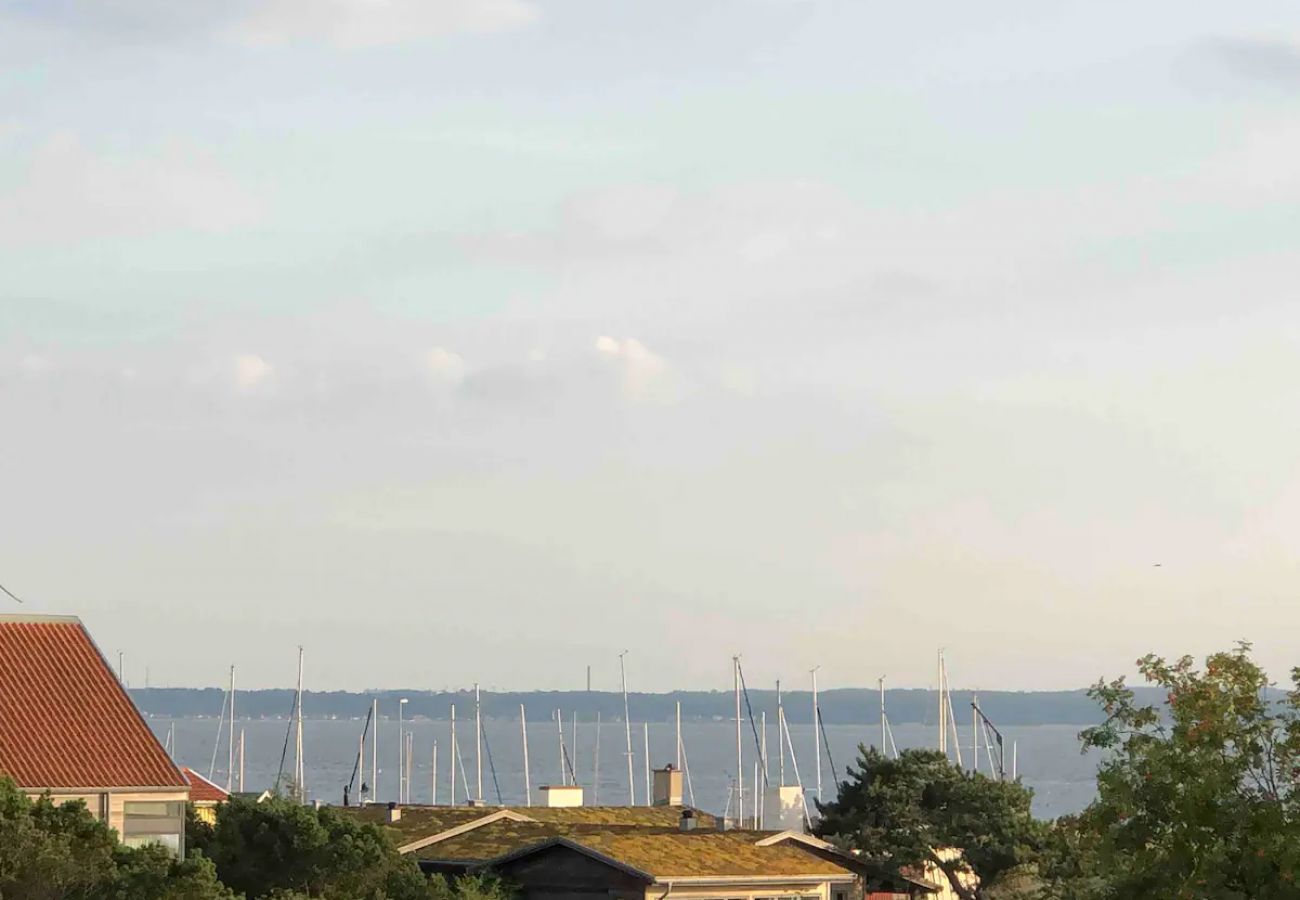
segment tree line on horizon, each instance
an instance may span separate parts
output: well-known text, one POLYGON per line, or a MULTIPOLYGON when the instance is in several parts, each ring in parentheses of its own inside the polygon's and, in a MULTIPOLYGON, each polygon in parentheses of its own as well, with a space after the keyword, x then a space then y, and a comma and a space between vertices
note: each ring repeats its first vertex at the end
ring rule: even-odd
MULTIPOLYGON (((394 717, 399 698, 409 699, 404 716, 444 720, 454 702, 461 717, 473 710, 474 691, 379 690, 375 691, 303 691, 306 718, 365 719, 374 698, 379 700, 381 717, 394 717)), ((1022 692, 978 691, 980 707, 997 726, 1056 724, 1088 726, 1100 721, 1098 708, 1086 689, 1071 691, 1022 692)), ((623 702, 620 692, 582 691, 480 692, 483 715, 489 719, 517 720, 522 703, 530 720, 548 721, 557 708, 591 722, 599 714, 603 722, 622 722, 623 702)), ((630 715, 634 721, 672 721, 679 701, 684 721, 729 721, 734 718, 734 693, 720 690, 629 694, 630 715)), ((217 717, 222 711, 224 692, 222 688, 134 688, 129 692, 145 715, 172 717, 217 717)), ((879 691, 859 688, 842 688, 819 691, 819 707, 824 724, 872 724, 879 721, 879 691)), ((934 724, 937 716, 937 694, 934 690, 897 688, 886 690, 886 706, 891 724, 934 724)), ((277 688, 238 692, 237 713, 248 718, 287 718, 293 706, 294 690, 277 688)), ((787 722, 801 726, 812 723, 812 692, 795 690, 782 695, 787 722)), ((756 716, 764 709, 775 720, 776 691, 750 689, 747 696, 756 716)), ((955 690, 950 693, 955 711, 969 710, 974 691, 955 690)))

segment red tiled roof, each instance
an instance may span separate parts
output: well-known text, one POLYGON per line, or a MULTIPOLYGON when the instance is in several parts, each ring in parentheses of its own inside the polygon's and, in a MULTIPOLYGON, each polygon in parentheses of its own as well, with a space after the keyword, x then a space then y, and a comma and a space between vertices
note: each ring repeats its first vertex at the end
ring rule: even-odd
POLYGON ((0 615, 0 771, 25 788, 66 788, 187 787, 186 781, 152 733, 80 621, 74 617, 0 615))
POLYGON ((210 802, 224 802, 229 798, 229 794, 222 788, 188 767, 182 767, 181 772, 191 787, 190 800, 195 803, 210 802))

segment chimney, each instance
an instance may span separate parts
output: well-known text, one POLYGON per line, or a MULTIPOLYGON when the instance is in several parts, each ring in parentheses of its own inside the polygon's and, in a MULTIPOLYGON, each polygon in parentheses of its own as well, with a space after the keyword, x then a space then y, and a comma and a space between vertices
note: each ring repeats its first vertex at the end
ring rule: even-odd
POLYGON ((583 787, 575 785, 543 785, 538 788, 542 798, 542 805, 548 807, 583 807, 583 787))
POLYGON ((402 814, 402 809, 394 802, 390 802, 387 807, 387 822, 390 824, 400 821, 402 814))
POLYGON ((681 806, 683 802, 683 783, 682 772, 670 764, 662 769, 656 769, 654 773, 652 797, 652 806, 681 806))
POLYGON ((693 831, 696 829, 698 822, 693 810, 689 808, 683 810, 679 822, 679 830, 684 833, 693 831))

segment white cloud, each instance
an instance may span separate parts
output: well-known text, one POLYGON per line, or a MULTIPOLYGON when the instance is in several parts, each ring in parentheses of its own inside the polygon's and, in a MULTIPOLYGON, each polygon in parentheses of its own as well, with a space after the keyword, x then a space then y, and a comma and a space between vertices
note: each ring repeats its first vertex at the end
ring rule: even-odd
POLYGON ((632 399, 668 401, 675 398, 676 388, 667 362, 635 338, 619 339, 602 335, 596 339, 594 347, 598 353, 612 360, 616 360, 621 367, 625 393, 632 399))
POLYGON ((425 368, 430 377, 436 384, 447 385, 457 385, 464 379, 466 368, 464 360, 460 355, 441 347, 434 347, 426 356, 424 362, 425 368))
POLYGON ((343 48, 362 48, 417 41, 459 32, 493 32, 527 25, 537 18, 537 7, 525 0, 269 0, 236 25, 230 34, 239 42, 252 45, 277 45, 307 41, 317 41, 343 48))
POLYGON ((235 383, 242 390, 252 390, 272 376, 274 372, 274 367, 261 357, 253 354, 244 354, 235 358, 233 365, 235 383))
POLYGON ((68 241, 91 237, 146 234, 175 230, 222 232, 252 224, 261 217, 261 204, 199 149, 174 144, 132 155, 100 154, 85 145, 75 133, 56 133, 33 148, 14 189, 0 196, 0 241, 26 242, 47 240, 68 241))

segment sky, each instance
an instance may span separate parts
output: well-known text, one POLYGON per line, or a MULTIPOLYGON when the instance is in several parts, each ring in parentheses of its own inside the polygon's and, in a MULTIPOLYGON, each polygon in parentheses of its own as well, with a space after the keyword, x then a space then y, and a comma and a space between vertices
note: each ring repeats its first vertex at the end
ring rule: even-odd
POLYGON ((8 611, 79 614, 132 685, 218 684, 233 663, 245 687, 290 685, 303 644, 308 688, 554 688, 616 688, 623 649, 631 689, 730 688, 732 654, 742 654, 749 683, 805 687, 816 664, 822 686, 929 686, 942 645, 955 688, 1074 688, 1129 671, 1142 653, 1203 655, 1246 639, 1278 679, 1297 663, 1300 508, 1300 9, 1290 0, 1251 3, 992 0, 984 3, 779 0, 230 0, 0 0, 0 582, 25 600, 8 611))

